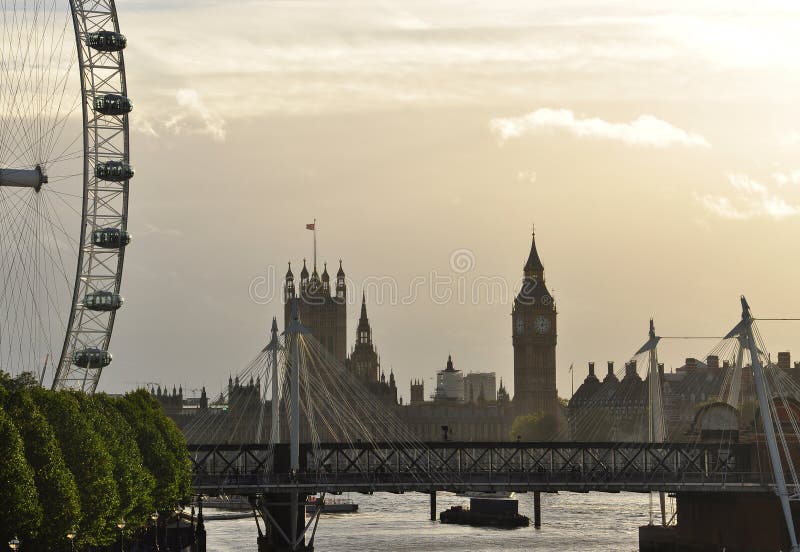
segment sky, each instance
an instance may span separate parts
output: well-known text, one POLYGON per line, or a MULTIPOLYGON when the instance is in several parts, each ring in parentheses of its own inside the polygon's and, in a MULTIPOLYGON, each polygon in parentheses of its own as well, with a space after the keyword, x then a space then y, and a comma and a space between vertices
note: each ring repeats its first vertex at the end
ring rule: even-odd
MULTIPOLYGON (((183 1, 119 0, 117 8, 128 43, 125 57, 132 112, 131 159, 137 171, 131 186, 130 229, 136 238, 127 251, 123 290, 126 299, 112 338, 113 365, 105 371, 99 388, 115 392, 150 383, 216 392, 264 346, 272 315, 282 319, 280 285, 290 259, 296 267, 312 255, 312 237, 305 224, 318 220, 318 264, 342 261, 349 280, 348 343, 353 344, 361 292, 365 289, 374 339, 385 371, 394 370, 401 395, 408 399, 409 379, 424 378, 428 394, 449 353, 461 371, 495 371, 513 391, 510 305, 529 250, 532 224, 558 310, 558 387, 560 396, 570 396, 572 363, 576 387, 586 374, 586 362, 626 361, 645 340, 651 316, 660 335, 721 336, 739 320, 739 295, 745 293, 757 317, 799 316, 797 235, 800 230, 800 70, 800 9, 795 2, 671 2, 661 7, 642 2, 404 0, 183 1)), ((663 341, 659 353, 668 370, 691 356, 704 357, 716 341, 663 341)), ((799 349, 798 324, 762 322, 762 332, 771 351, 799 349)))

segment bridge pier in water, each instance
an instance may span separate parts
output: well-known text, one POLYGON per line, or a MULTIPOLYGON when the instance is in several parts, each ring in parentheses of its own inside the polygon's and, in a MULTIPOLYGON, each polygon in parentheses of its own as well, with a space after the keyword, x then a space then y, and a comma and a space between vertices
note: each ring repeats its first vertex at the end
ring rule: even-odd
MULTIPOLYGON (((698 552, 725 550, 729 552, 743 552, 755 550, 790 550, 791 546, 779 499, 774 493, 730 493, 678 492, 676 496, 677 524, 673 526, 650 525, 639 527, 639 552, 673 552, 679 550, 698 552)), ((800 504, 792 502, 792 516, 795 528, 800 528, 800 504)))
POLYGON ((298 527, 302 531, 305 526, 305 504, 307 496, 299 496, 295 493, 263 495, 257 506, 265 523, 265 533, 258 536, 258 552, 267 552, 313 551, 313 545, 306 543, 305 536, 300 536, 295 545, 291 542, 292 538, 292 527, 298 527), (293 494, 298 498, 293 499, 293 494))
MULTIPOLYGON (((292 551, 305 552, 313 551, 313 536, 310 543, 306 543, 306 508, 307 496, 296 492, 266 493, 258 497, 251 497, 264 522, 265 528, 263 535, 259 527, 258 546, 258 552, 288 552, 292 551)), ((274 473, 280 473, 291 474, 290 447, 285 444, 275 444, 274 449, 274 473)), ((306 455, 300 455, 301 462, 300 467, 304 470, 306 466, 302 462, 306 455)))

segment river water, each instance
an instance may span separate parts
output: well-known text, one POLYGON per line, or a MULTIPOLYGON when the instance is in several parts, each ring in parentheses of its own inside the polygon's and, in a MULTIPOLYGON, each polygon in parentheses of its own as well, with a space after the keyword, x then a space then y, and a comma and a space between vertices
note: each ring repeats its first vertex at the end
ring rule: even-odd
MULTIPOLYGON (((649 522, 650 500, 647 494, 562 493, 542 495, 542 529, 530 527, 510 530, 491 529, 442 524, 429 520, 429 499, 427 494, 412 493, 397 495, 383 493, 370 496, 354 494, 350 497, 359 504, 359 512, 354 514, 326 514, 321 517, 314 547, 319 552, 357 551, 362 552, 388 552, 401 551, 430 552, 449 551, 489 552, 530 551, 632 552, 638 550, 638 527, 649 522)), ((250 519, 206 522, 208 552, 226 552, 256 550, 257 531, 254 520, 250 519)), ((437 508, 439 513, 453 505, 468 504, 468 499, 448 493, 438 493, 437 508)), ((521 513, 533 519, 533 493, 516 495, 521 513)))

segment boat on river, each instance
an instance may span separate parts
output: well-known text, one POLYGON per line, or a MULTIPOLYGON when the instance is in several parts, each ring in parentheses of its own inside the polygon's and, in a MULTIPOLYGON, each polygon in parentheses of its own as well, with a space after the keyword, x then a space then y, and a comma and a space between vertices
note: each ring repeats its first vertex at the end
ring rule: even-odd
POLYGON ((505 499, 471 498, 469 507, 460 506, 454 506, 440 514, 441 523, 504 528, 528 527, 531 519, 518 513, 518 501, 505 499))
MULTIPOLYGON (((322 513, 356 513, 358 510, 358 504, 353 502, 352 499, 329 498, 325 498, 322 504, 322 513)), ((320 498, 316 496, 313 496, 308 499, 306 506, 306 513, 314 513, 317 509, 320 498)))

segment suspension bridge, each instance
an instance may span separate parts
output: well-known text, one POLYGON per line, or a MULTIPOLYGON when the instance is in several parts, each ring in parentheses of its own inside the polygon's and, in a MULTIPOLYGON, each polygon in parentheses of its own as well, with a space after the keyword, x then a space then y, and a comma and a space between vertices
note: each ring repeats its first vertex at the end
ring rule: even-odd
MULTIPOLYGON (((580 492, 651 492, 651 514, 661 512, 655 538, 645 531, 640 535, 642 550, 662 550, 683 538, 688 544, 712 543, 728 530, 696 510, 725 510, 733 502, 740 511, 761 503, 767 496, 770 507, 752 511, 754 529, 768 548, 798 551, 795 520, 800 518, 800 485, 796 471, 800 412, 800 386, 772 362, 744 297, 741 318, 713 350, 730 357, 712 395, 697 415, 695 431, 679 433, 666 416, 663 369, 658 362, 659 337, 652 322, 647 340, 632 359, 644 359, 647 405, 639 411, 647 436, 637 441, 572 440, 572 433, 586 435, 603 420, 597 414, 571 420, 544 442, 473 442, 453 441, 423 442, 367 390, 304 328, 295 308, 295 317, 281 337, 274 321, 271 341, 237 377, 262 380, 270 400, 259 403, 255 418, 220 417, 213 409, 199 415, 183 429, 189 443, 196 493, 209 495, 230 494, 249 496, 259 522, 259 551, 312 550, 324 495, 345 492, 430 493, 433 520, 437 492, 580 492), (237 424, 253 423, 251 443, 229 442, 237 424), (748 402, 754 407, 752 425, 742 423, 738 414, 748 402), (313 514, 306 518, 307 498, 322 495, 313 514), (674 533, 675 540, 665 543, 663 530, 674 533), (674 498, 678 511, 668 512, 668 500, 674 498)), ((584 403, 587 412, 596 414, 606 398, 599 396, 584 403)), ((236 402, 229 396, 231 410, 236 402)))

